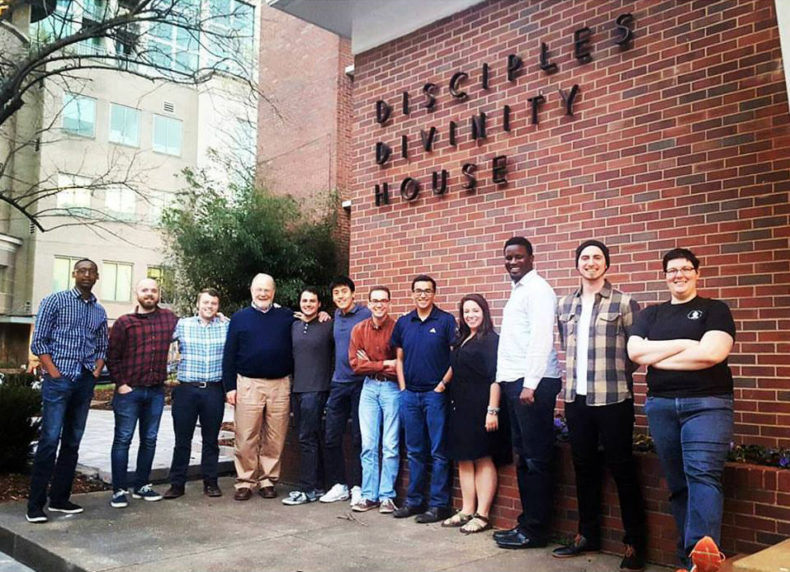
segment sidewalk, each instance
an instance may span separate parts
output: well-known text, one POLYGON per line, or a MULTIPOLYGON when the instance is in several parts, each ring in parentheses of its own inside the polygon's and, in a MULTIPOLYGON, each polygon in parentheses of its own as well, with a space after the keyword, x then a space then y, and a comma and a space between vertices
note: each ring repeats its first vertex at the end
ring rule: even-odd
MULTIPOLYGON (((186 495, 179 500, 150 503, 134 500, 127 509, 111 509, 108 492, 75 495, 72 499, 86 508, 82 515, 52 515, 49 524, 31 525, 24 520, 24 503, 0 505, 0 550, 35 569, 48 572, 73 571, 150 571, 154 572, 217 571, 300 571, 304 572, 374 570, 388 571, 519 572, 619 572, 619 557, 602 554, 562 561, 549 556, 552 548, 512 551, 497 549, 489 532, 464 537, 455 529, 442 529, 439 524, 419 525, 411 519, 396 519, 376 512, 352 513, 347 503, 321 504, 288 507, 279 502, 288 489, 278 486, 280 498, 268 501, 256 496, 244 503, 232 500, 233 478, 227 477, 219 482, 226 496, 214 500, 203 496, 200 482, 189 482, 186 495)), ((666 568, 651 566, 647 572, 668 572, 666 568)))

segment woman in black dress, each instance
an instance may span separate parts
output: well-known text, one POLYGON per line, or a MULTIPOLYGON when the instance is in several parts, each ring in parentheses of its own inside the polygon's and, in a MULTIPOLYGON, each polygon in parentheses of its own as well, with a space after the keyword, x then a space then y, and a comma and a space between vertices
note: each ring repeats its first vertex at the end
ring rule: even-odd
MULTIPOLYGON (((455 342, 451 356, 452 379, 446 385, 450 400, 448 427, 448 456, 458 463, 463 505, 460 511, 443 522, 444 527, 461 527, 461 532, 468 534, 490 529, 489 512, 497 487, 497 472, 495 461, 507 461, 510 450, 507 428, 501 428, 499 419, 500 389, 495 381, 498 336, 494 330, 487 301, 477 293, 463 297, 459 306, 459 336, 455 342)), ((440 384, 436 391, 443 391, 446 384, 440 384)))

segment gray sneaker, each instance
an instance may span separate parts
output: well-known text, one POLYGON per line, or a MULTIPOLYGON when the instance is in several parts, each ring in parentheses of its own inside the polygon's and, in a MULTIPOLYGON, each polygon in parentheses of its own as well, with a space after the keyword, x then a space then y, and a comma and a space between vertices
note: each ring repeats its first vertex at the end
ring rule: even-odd
POLYGON ((288 497, 284 498, 281 502, 285 505, 292 506, 306 504, 317 501, 319 499, 313 491, 306 492, 302 491, 291 491, 288 497))

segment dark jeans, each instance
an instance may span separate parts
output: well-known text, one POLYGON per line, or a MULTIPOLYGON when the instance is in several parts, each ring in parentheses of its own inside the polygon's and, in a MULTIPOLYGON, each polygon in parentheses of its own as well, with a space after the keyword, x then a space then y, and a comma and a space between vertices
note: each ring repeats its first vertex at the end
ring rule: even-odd
POLYGON ((552 467, 554 444, 554 429, 553 420, 556 397, 561 387, 561 380, 557 378, 542 378, 534 393, 535 401, 530 405, 520 404, 519 397, 522 390, 523 379, 500 384, 509 411, 513 446, 518 455, 517 466, 517 478, 522 510, 518 518, 518 528, 525 534, 537 542, 545 542, 550 530, 549 526, 552 504, 552 467))
POLYGON ((416 392, 407 389, 401 392, 400 410, 401 414, 401 424, 404 428, 409 465, 409 480, 406 504, 411 507, 420 507, 424 505, 424 493, 427 474, 429 456, 432 462, 431 470, 429 507, 442 508, 450 506, 450 465, 446 452, 447 394, 432 391, 416 392))
POLYGON ((332 382, 326 406, 326 434, 325 438, 326 460, 326 476, 328 487, 338 483, 346 484, 350 487, 361 485, 361 464, 360 460, 361 446, 361 438, 358 413, 362 382, 340 383, 332 382), (351 458, 349 480, 346 480, 344 455, 343 450, 343 437, 349 416, 352 422, 351 431, 351 458))
POLYGON ((201 469, 204 484, 216 485, 217 479, 219 450, 218 437, 224 413, 225 396, 221 382, 209 383, 203 388, 193 384, 180 384, 172 390, 172 414, 175 438, 175 443, 169 478, 171 485, 182 488, 186 482, 191 450, 192 440, 196 424, 199 418, 202 438, 201 469))
POLYGON ((315 392, 292 393, 292 409, 298 433, 300 452, 300 478, 299 489, 306 492, 320 490, 324 490, 322 465, 321 461, 324 447, 322 441, 322 421, 324 409, 329 392, 325 391, 315 392))
POLYGON ((733 431, 733 396, 729 394, 716 396, 676 398, 647 397, 645 408, 650 430, 670 493, 671 508, 679 532, 678 555, 684 566, 690 567, 688 556, 698 540, 707 535, 719 545, 723 511, 723 491, 721 481, 733 431))
POLYGON ((634 420, 634 405, 631 399, 618 403, 600 406, 587 406, 585 396, 577 396, 574 402, 566 403, 565 409, 575 473, 579 515, 579 532, 594 545, 601 545, 601 524, 600 520, 602 475, 603 464, 607 465, 617 487, 622 520, 625 533, 623 540, 625 544, 634 545, 640 552, 644 550, 646 541, 644 505, 632 451, 632 439, 634 420), (599 442, 603 449, 603 458, 599 451, 599 442))
POLYGON ((78 457, 78 450, 84 431, 90 404, 94 391, 95 379, 90 371, 85 370, 79 378, 73 381, 63 377, 55 378, 45 375, 42 390, 42 411, 40 435, 32 469, 28 509, 43 509, 47 495, 47 486, 52 478, 49 496, 51 501, 56 504, 66 502, 71 494, 73 479, 78 457), (58 442, 61 448, 58 454, 58 442))
POLYGON ((137 457, 134 490, 148 484, 155 451, 159 425, 164 405, 164 385, 149 387, 134 387, 131 392, 124 394, 116 393, 113 399, 113 405, 115 421, 114 437, 111 450, 112 483, 113 491, 127 490, 128 453, 136 425, 139 419, 139 436, 140 440, 137 457))

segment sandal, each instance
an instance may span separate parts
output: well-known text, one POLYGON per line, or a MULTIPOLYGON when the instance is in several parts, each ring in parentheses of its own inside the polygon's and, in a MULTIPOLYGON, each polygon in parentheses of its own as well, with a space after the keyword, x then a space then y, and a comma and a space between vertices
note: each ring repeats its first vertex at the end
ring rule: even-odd
POLYGON ((460 529, 460 532, 464 534, 469 534, 478 533, 490 529, 491 525, 488 518, 475 513, 473 518, 460 529))
POLYGON ((472 520, 473 516, 459 511, 452 516, 453 517, 448 518, 442 522, 441 527, 460 527, 466 524, 472 520))

